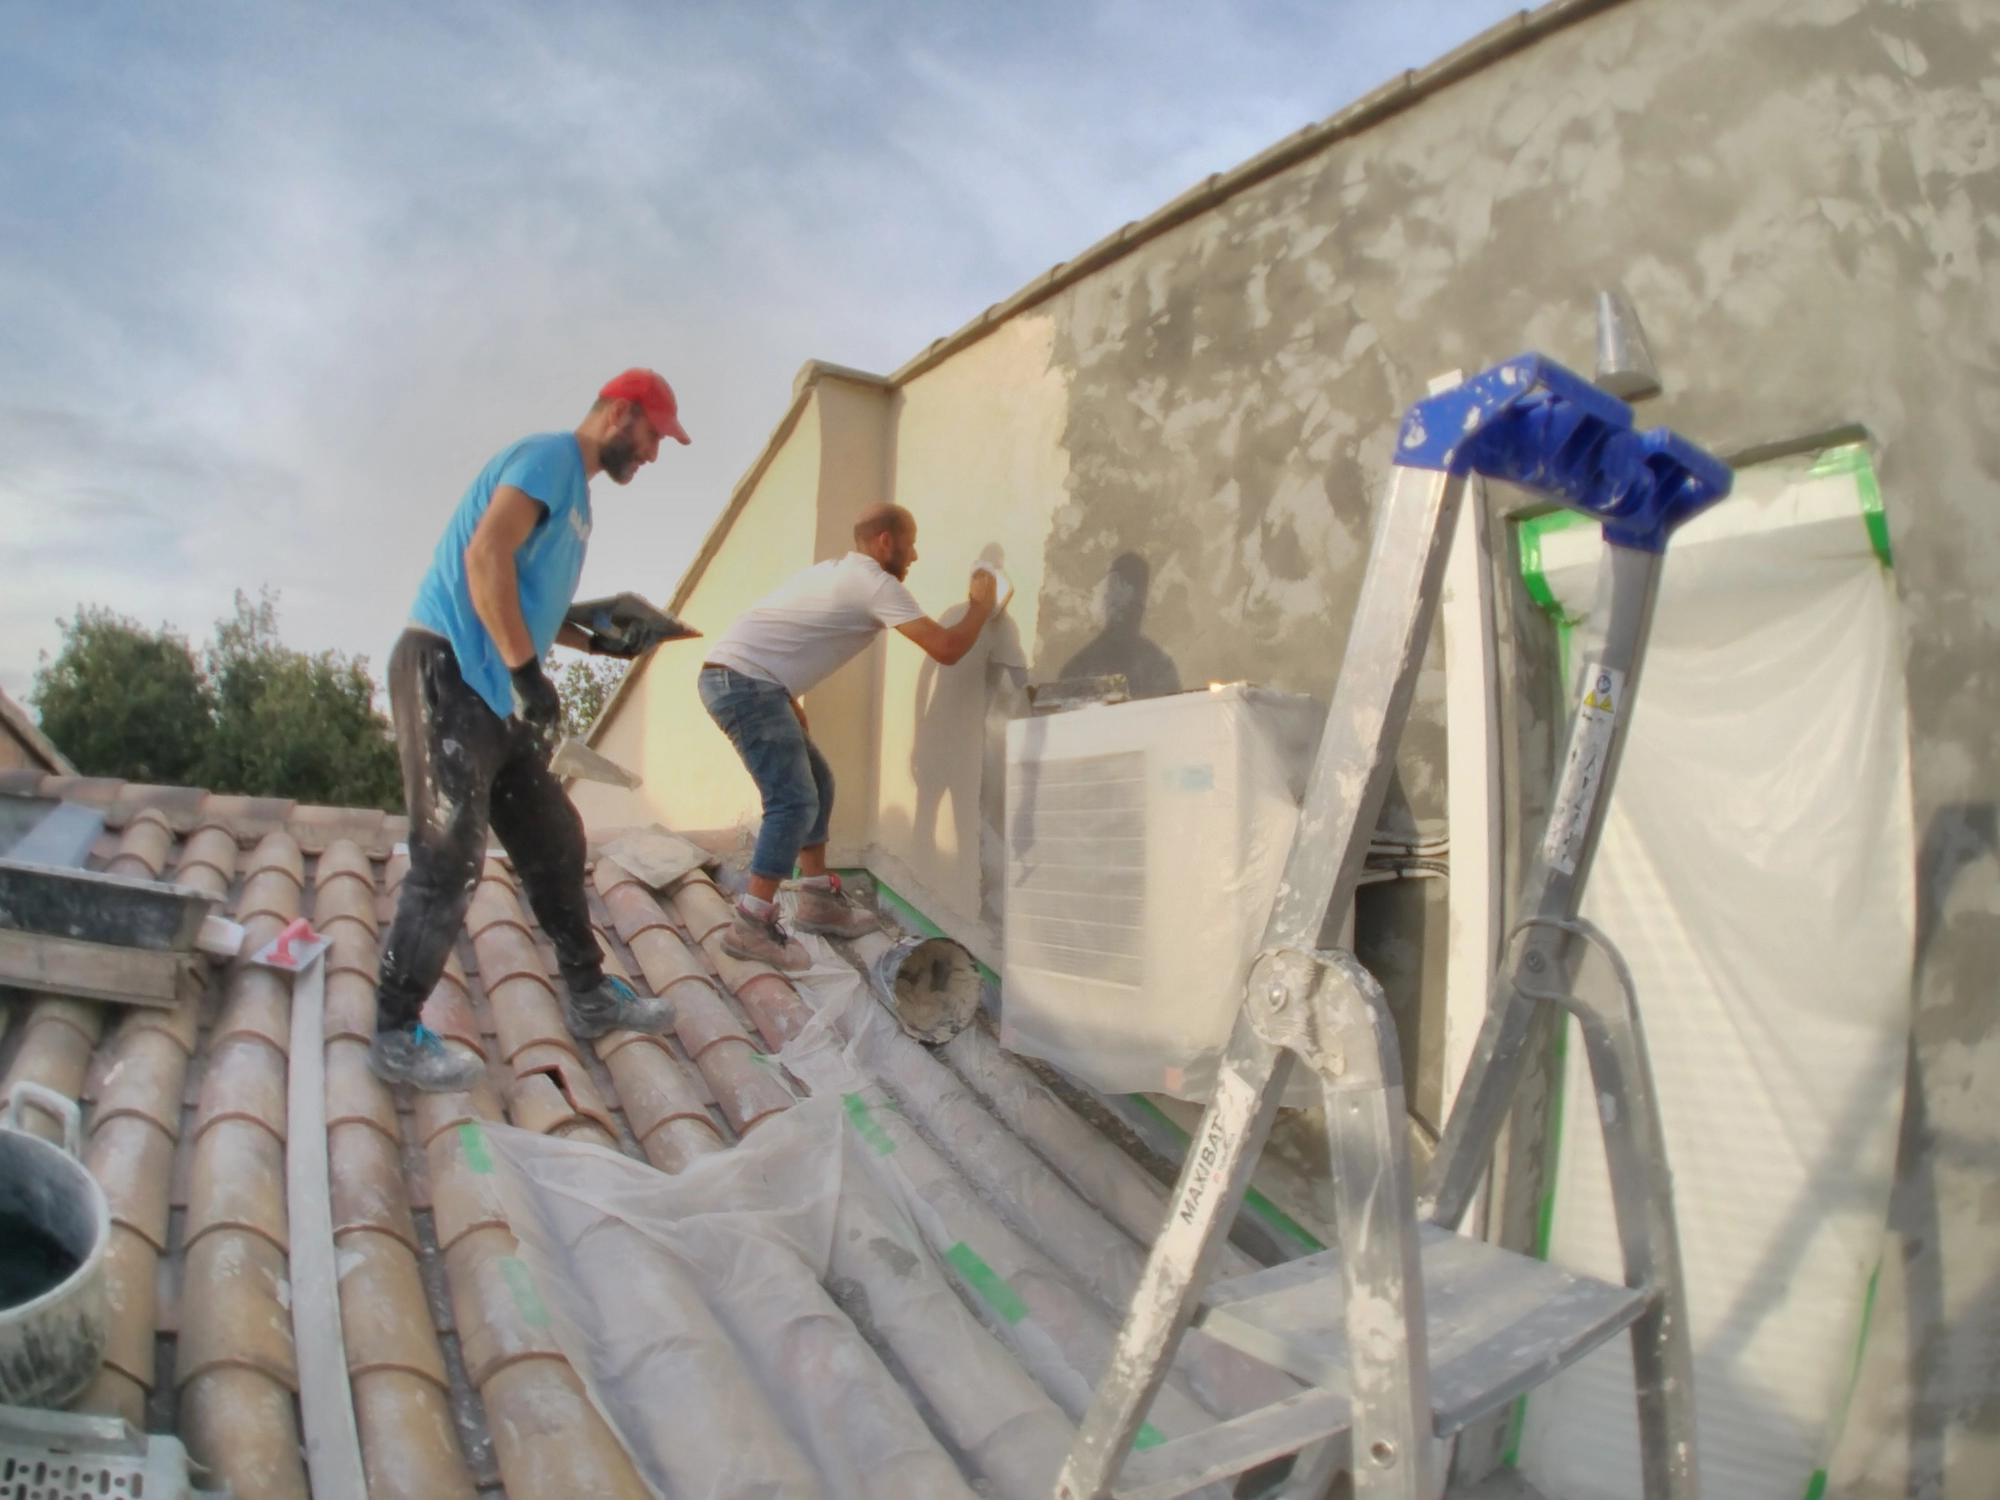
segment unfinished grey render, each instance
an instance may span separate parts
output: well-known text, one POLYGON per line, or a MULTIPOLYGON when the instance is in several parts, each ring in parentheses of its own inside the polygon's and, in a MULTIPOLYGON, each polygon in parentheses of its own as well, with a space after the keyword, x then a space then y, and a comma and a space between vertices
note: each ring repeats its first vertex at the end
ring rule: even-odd
MULTIPOLYGON (((2000 1027, 2000 673, 2000 8, 1970 0, 1558 0, 1503 24, 1085 249, 885 376, 809 364, 764 453, 738 486, 669 605, 710 635, 796 567, 836 552, 862 506, 895 500, 921 516, 928 583, 988 556, 1022 586, 1003 627, 952 673, 878 646, 807 704, 842 788, 835 862, 874 874, 888 907, 1004 967, 1006 722, 1028 714, 1026 686, 1119 675, 1135 698, 1240 681, 1330 701, 1391 477, 1397 418, 1439 380, 1532 348, 1588 372, 1603 292, 1623 294, 1656 359, 1662 392, 1638 411, 1737 465, 1740 493, 1781 508, 1818 483, 1859 493, 1884 580, 1905 845, 1869 877, 1909 907, 1882 1087, 1849 1112, 1895 1128, 1844 1133, 1840 1099, 1803 1121, 1788 1220, 1726 1268, 1746 1287, 1783 1287, 1818 1219, 1842 1213, 1883 1228, 1854 1270, 1837 1353, 1797 1382, 1837 1394, 1799 1417, 1749 1364, 1777 1297, 1697 1312, 1697 1367, 1742 1421, 1820 1445, 1785 1493, 1966 1500, 2000 1474, 2000 1027), (1851 1202, 1847 1156, 1882 1155, 1877 1199, 1851 1202)), ((637 1495, 670 1459, 607 1420, 550 1321, 577 1311, 538 1287, 491 1170, 489 1123, 550 1136, 534 1159, 560 1175, 567 1139, 610 1146, 688 1186, 720 1162, 823 1120, 858 1156, 900 1162, 971 1259, 934 1287, 922 1258, 829 1261, 828 1296, 871 1349, 856 1389, 903 1389, 953 1465, 997 1494, 1046 1494, 1091 1394, 1046 1372, 1101 1371, 1198 1112, 1170 1093, 1098 1096, 1006 1051, 984 1021, 932 1050, 785 977, 720 953, 727 898, 700 874, 660 895, 599 860, 591 902, 616 965, 682 1005, 676 1036, 575 1046, 558 1019, 554 973, 503 866, 490 865, 436 1007, 441 1032, 487 1058, 492 1087, 403 1109, 353 1065, 373 1007, 373 951, 400 830, 378 816, 15 770, 0 789, 105 809, 94 868, 204 887, 260 937, 304 911, 335 937, 325 1048, 333 1213, 353 1403, 371 1495, 637 1495), (937 1328, 962 1324, 1007 1352, 986 1411, 929 1358, 937 1328), (953 1292, 897 1322, 882 1297, 953 1292), (810 1028, 860 1072, 797 1051, 810 1028)), ((285 997, 262 977, 230 970, 172 1011, 30 996, 12 1004, 0 1069, 86 1103, 86 1156, 111 1200, 112 1346, 86 1403, 184 1439, 244 1497, 305 1495, 284 1199, 285 997)), ((1531 497, 1495 483, 1468 494, 1491 546, 1428 642, 1354 910, 1326 914, 1381 986, 1412 1130, 1418 1176, 1460 1081, 1468 922, 1491 921, 1475 989, 1501 959, 1559 766, 1574 601, 1553 594, 1531 497), (1492 847, 1462 837, 1471 777, 1490 776, 1492 847), (1485 861, 1493 911, 1474 913, 1468 878, 1485 861), (1460 676, 1486 643, 1490 682, 1460 676)), ((630 673, 590 739, 643 788, 573 787, 594 840, 658 821, 728 851, 746 812, 741 778, 691 692, 698 647, 664 646, 630 673)), ((1566 1143, 1599 1117, 1556 1027, 1543 1025, 1473 1222, 1510 1251, 1548 1252, 1566 1143)), ((1321 1121, 1282 1121, 1221 1272, 1306 1260, 1332 1240, 1333 1201, 1302 1184, 1328 1164, 1321 1121)), ((1298 1392, 1291 1379, 1200 1338, 1166 1385, 1148 1444, 1298 1392)), ((1455 1493, 1502 1496, 1541 1438, 1492 1418, 1459 1436, 1455 1493)), ((1716 1180, 1674 1161, 1683 1250, 1714 1261, 1716 1180)), ((1721 1117, 1730 1101, 1692 1090, 1666 1107, 1721 1117)), ((688 1308, 649 1279, 633 1299, 688 1308)))

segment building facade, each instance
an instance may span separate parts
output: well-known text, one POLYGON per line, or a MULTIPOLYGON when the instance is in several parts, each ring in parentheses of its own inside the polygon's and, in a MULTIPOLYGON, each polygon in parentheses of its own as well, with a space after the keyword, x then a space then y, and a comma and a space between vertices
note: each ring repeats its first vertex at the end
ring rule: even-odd
MULTIPOLYGON (((2000 1226, 1991 1166, 2000 1136, 2000 1039, 1994 1027, 2000 900, 2000 311, 2000 11, 1970 0, 1560 0, 1501 26, 1111 235, 883 378, 815 363, 673 596, 676 609, 711 635, 794 569, 839 552, 859 508, 889 498, 918 514, 924 554, 908 582, 922 604, 944 613, 981 557, 1001 565, 1018 588, 1008 616, 964 663, 945 671, 889 638, 814 693, 806 706, 841 784, 835 858, 868 869, 992 962, 998 950, 999 742, 1029 683, 1115 667, 1157 692, 1246 679, 1327 699, 1337 671, 1400 412, 1436 378, 1532 347, 1588 371, 1598 290, 1622 288, 1644 322, 1665 390, 1640 413, 1744 463, 1864 445, 1876 476, 1894 573, 1907 708, 1914 909, 1907 1064, 1887 1228, 1858 1364, 1819 1470, 1830 1494, 1974 1496, 2000 1471, 2000 1226)), ((756 794, 694 696, 699 644, 665 646, 632 674, 593 734, 597 747, 645 777, 638 793, 579 785, 576 797, 593 829, 656 821, 691 830, 753 824, 756 794)), ((1524 593, 1510 496, 1489 495, 1501 845, 1485 854, 1510 887, 1522 830, 1533 838, 1561 714, 1547 624, 1524 593)), ((1443 1110, 1451 915, 1444 881, 1400 881, 1366 893, 1355 940, 1396 1001, 1418 1112, 1443 1110)), ((1445 640, 1437 636, 1403 743, 1385 833, 1433 844, 1452 827, 1445 640)), ((1523 1144, 1512 1212, 1530 1215, 1548 1166, 1523 1144)))

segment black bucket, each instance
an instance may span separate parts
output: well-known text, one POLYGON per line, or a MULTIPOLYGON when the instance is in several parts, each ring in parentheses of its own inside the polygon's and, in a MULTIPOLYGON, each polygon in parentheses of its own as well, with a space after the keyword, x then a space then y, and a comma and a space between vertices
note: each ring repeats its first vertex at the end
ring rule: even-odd
POLYGON ((76 1103, 53 1091, 24 1081, 12 1086, 0 1124, 0 1290, 0 1405, 57 1408, 81 1392, 98 1370, 107 1344, 109 1326, 103 1273, 110 1232, 109 1206, 99 1185, 78 1158, 81 1119, 76 1103), (18 1117, 23 1104, 32 1104, 63 1120, 66 1149, 21 1130, 18 1117))

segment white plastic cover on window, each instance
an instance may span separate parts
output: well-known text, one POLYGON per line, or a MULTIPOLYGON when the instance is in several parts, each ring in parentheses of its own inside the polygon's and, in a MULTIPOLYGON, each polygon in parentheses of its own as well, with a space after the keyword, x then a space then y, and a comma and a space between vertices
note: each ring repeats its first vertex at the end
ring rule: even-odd
MULTIPOLYGON (((1672 543, 1629 736, 1582 911, 1617 943, 1631 967, 1658 1087, 1690 1299, 1703 1493, 1739 1500, 1800 1500, 1826 1462, 1848 1392, 1885 1225, 1901 1110, 1914 921, 1914 852, 1901 646, 1881 515, 1865 453, 1855 449, 1742 472, 1734 496, 1685 528, 1672 543)), ((1528 1398, 1519 1465, 1544 1492, 1571 1500, 1639 1500, 1629 1342, 1619 1338, 1528 1398)), ((1587 1062, 1572 1030, 1563 1079, 1560 1154, 1547 1232, 1552 1261, 1616 1281, 1623 1276, 1587 1062)), ((1600 546, 1595 526, 1544 527, 1522 549, 1552 605, 1587 629, 1600 546)))
POLYGON ((1106 1093, 1160 1092, 1195 1101, 1207 1098, 1276 892, 1325 714, 1311 699, 1237 683, 1194 692, 1014 721, 1008 728, 1003 1046, 1050 1062, 1106 1093))

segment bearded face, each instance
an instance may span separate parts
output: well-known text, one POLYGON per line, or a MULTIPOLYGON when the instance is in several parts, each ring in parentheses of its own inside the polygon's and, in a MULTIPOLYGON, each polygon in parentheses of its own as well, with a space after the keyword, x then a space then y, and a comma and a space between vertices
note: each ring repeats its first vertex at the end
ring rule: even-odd
POLYGON ((628 430, 608 440, 599 448, 599 462, 604 472, 619 485, 627 484, 636 472, 641 462, 637 446, 628 430))
POLYGON ((620 486, 628 483, 640 467, 657 457, 660 439, 638 405, 630 402, 625 408, 619 425, 600 445, 598 459, 601 469, 620 486))
POLYGON ((905 580, 909 569, 916 558, 916 541, 914 529, 905 527, 894 532, 894 547, 889 557, 882 565, 884 570, 899 580, 905 580))

